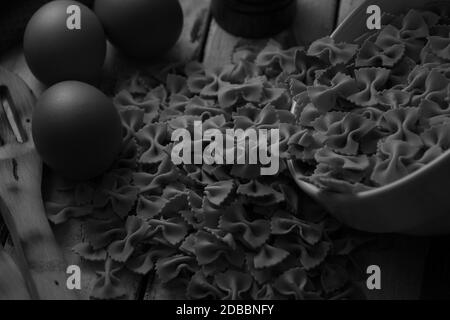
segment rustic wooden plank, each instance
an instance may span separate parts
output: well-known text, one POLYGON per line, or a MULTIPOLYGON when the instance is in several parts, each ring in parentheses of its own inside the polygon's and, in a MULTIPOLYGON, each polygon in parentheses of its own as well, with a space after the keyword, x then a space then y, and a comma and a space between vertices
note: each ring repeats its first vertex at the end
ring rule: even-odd
POLYGON ((0 245, 4 245, 8 237, 8 233, 9 233, 7 229, 6 225, 2 219, 0 219, 0 245))
MULTIPOLYGON (((81 299, 88 299, 92 288, 97 278, 97 272, 105 270, 102 262, 96 263, 86 261, 82 259, 71 250, 75 245, 81 242, 85 242, 85 223, 81 220, 75 219, 59 225, 53 225, 53 229, 55 236, 63 252, 67 265, 76 265, 80 267, 81 273, 81 289, 78 293, 81 299)), ((59 176, 46 169, 44 172, 43 192, 45 201, 52 201, 58 203, 68 203, 73 202, 71 193, 61 192, 68 184, 59 176)), ((136 275, 122 270, 121 279, 128 299, 137 299, 138 291, 142 277, 136 275)))
POLYGON ((182 33, 178 41, 172 49, 169 55, 174 61, 186 61, 196 59, 202 55, 210 19, 209 8, 209 0, 181 0, 180 2, 183 10, 184 20, 184 24, 182 33))
POLYGON ((0 275, 1 273, 0 282, 0 300, 29 300, 30 296, 28 290, 25 280, 18 266, 11 256, 4 250, 0 244, 0 275))
POLYGON ((45 90, 45 86, 37 80, 31 72, 27 65, 22 49, 20 47, 16 47, 4 55, 0 60, 0 64, 4 67, 10 71, 14 72, 24 80, 33 92, 36 97, 40 96, 43 91, 45 90))
POLYGON ((212 69, 220 66, 223 64, 230 63, 232 59, 233 50, 239 42, 240 38, 234 36, 226 32, 213 20, 209 29, 208 39, 206 43, 204 60, 204 64, 206 68, 212 69))
POLYGON ((350 13, 356 8, 364 2, 366 0, 340 0, 340 4, 338 12, 337 23, 340 24, 347 16, 350 13))
POLYGON ((450 257, 448 253, 450 250, 450 236, 443 236, 430 239, 430 246, 429 251, 424 268, 424 271, 422 285, 422 289, 420 298, 428 300, 431 299, 448 299, 450 296, 450 257))
MULTIPOLYGON (((53 230, 57 239, 63 251, 66 261, 68 265, 73 264, 79 265, 82 270, 82 288, 78 295, 83 299, 88 299, 90 290, 94 281, 96 278, 95 270, 89 266, 85 266, 76 254, 73 253, 71 249, 74 245, 80 242, 82 238, 83 223, 80 221, 71 221, 66 225, 54 227, 53 230)), ((1 65, 20 76, 28 85, 37 97, 45 90, 45 86, 36 79, 29 69, 27 65, 21 48, 16 48, 7 53, 0 61, 1 65)), ((134 297, 135 295, 137 284, 133 284, 130 290, 130 297, 134 297)), ((9 241, 5 246, 5 250, 11 252, 14 250, 9 241)), ((44 197, 50 190, 43 190, 44 197)), ((44 179, 50 179, 54 177, 44 176, 44 179)))
POLYGON ((361 283, 368 299, 383 300, 403 300, 410 299, 414 300, 420 298, 423 270, 428 249, 428 242, 420 237, 415 237, 395 235, 380 235, 376 245, 362 248, 357 260, 359 265, 364 271, 371 265, 376 265, 380 267, 381 273, 381 290, 368 290, 365 283, 361 283))
MULTIPOLYGON (((81 290, 77 293, 81 299, 88 299, 92 288, 97 278, 97 272, 105 270, 103 263, 95 263, 82 260, 78 255, 73 253, 72 249, 75 244, 85 241, 85 225, 78 220, 71 220, 64 224, 53 227, 54 233, 63 251, 65 260, 68 265, 75 265, 80 267, 81 273, 81 290)), ((143 278, 125 270, 122 270, 120 276, 122 284, 127 295, 125 299, 133 300, 138 298, 140 284, 142 279, 143 278)))

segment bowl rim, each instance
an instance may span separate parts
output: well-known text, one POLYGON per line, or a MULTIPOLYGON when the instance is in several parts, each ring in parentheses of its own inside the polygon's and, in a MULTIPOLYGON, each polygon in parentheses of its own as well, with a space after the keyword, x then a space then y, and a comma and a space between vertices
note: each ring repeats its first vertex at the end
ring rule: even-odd
MULTIPOLYGON (((292 158, 286 161, 290 172, 296 183, 301 189, 311 196, 319 196, 320 194, 327 193, 339 195, 340 197, 353 198, 366 198, 378 195, 392 190, 398 188, 419 176, 424 175, 434 166, 439 163, 447 160, 450 155, 450 149, 449 149, 435 159, 413 172, 399 179, 382 186, 367 190, 353 193, 340 193, 332 191, 326 191, 321 189, 313 184, 299 178, 304 175, 297 168, 297 167, 292 158)), ((366 6, 371 3, 371 0, 365 0, 348 14, 346 18, 337 26, 330 36, 331 38, 335 38, 338 33, 346 27, 347 23, 351 20, 353 16, 357 14, 366 6)), ((450 0, 437 0, 428 2, 431 4, 442 3, 449 3, 450 0)), ((290 111, 293 115, 297 106, 297 102, 293 101, 290 111)))
MULTIPOLYGON (((415 171, 399 179, 382 186, 367 190, 354 193, 341 193, 330 191, 325 192, 338 194, 342 196, 349 196, 362 198, 363 197, 368 197, 378 195, 379 193, 388 192, 396 188, 400 187, 406 183, 410 180, 418 176, 423 175, 434 166, 440 162, 447 161, 450 156, 450 149, 439 156, 415 171)), ((304 176, 297 168, 295 164, 293 159, 288 159, 288 167, 291 172, 291 174, 299 187, 300 187, 311 194, 319 194, 326 191, 321 189, 313 184, 299 178, 299 176, 304 176)), ((291 109, 291 113, 293 113, 297 107, 297 103, 294 101, 291 109)))

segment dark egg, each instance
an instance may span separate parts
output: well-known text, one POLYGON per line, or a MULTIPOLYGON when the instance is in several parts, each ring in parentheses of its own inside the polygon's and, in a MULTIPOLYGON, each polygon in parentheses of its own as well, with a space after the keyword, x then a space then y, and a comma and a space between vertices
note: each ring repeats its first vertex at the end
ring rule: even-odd
POLYGON ((66 80, 77 80, 93 84, 99 80, 106 53, 106 38, 101 24, 95 14, 87 6, 75 1, 60 0, 51 2, 41 7, 32 17, 27 25, 24 36, 24 52, 27 63, 33 74, 41 81, 49 85, 66 80))
POLYGON ((78 81, 67 81, 56 84, 45 91, 36 104, 32 119, 32 130, 33 138, 37 151, 47 165, 65 177, 78 180, 84 180, 96 177, 110 168, 118 154, 122 141, 122 128, 120 115, 110 99, 95 87, 78 81))
POLYGON ((183 25, 183 13, 178 0, 95 0, 95 11, 103 25, 106 33, 110 41, 124 54, 137 59, 150 59, 162 55, 174 45, 180 35, 183 25))

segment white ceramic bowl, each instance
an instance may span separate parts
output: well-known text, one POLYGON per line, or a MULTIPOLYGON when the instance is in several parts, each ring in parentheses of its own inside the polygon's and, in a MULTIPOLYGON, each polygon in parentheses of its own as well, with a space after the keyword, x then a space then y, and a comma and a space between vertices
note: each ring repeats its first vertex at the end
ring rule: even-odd
MULTIPOLYGON (((313 185, 302 180, 302 170, 292 160, 287 163, 296 182, 303 191, 321 204, 333 215, 347 225, 360 230, 372 232, 387 233, 393 232, 406 234, 425 235, 450 233, 450 150, 426 166, 399 180, 379 188, 354 194, 347 194, 327 192, 320 189, 313 185)), ((442 3, 450 5, 450 1, 416 0, 370 0, 365 2, 351 13, 335 31, 331 36, 338 42, 344 41, 351 42, 366 31, 367 5, 379 5, 382 11, 396 14, 405 12, 412 8, 422 8, 433 3, 442 3)), ((292 111, 296 108, 294 103, 292 111)))

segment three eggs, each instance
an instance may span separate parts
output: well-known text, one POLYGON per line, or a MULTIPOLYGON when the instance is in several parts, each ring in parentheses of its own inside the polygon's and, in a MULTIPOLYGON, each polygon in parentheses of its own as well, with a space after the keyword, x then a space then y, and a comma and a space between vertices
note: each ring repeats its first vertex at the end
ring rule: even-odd
POLYGON ((41 96, 35 108, 32 121, 33 139, 37 150, 44 162, 63 176, 74 179, 88 179, 100 175, 111 166, 120 149, 122 138, 120 117, 111 100, 95 87, 100 80, 107 50, 107 39, 123 54, 133 59, 151 59, 161 55, 170 49, 178 39, 183 25, 183 14, 178 0, 95 0, 94 11, 79 2, 70 0, 59 0, 50 2, 39 9, 30 20, 26 28, 23 42, 25 58, 30 69, 37 79, 51 87, 41 96))

